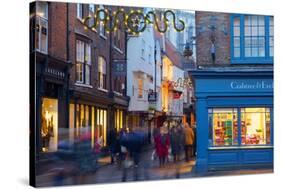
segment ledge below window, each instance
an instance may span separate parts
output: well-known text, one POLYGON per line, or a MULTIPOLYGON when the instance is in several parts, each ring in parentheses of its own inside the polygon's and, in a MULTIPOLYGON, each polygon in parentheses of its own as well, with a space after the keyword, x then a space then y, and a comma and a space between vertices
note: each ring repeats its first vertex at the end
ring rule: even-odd
POLYGON ((254 146, 232 146, 226 147, 228 146, 222 147, 209 147, 208 150, 233 150, 238 149, 236 150, 243 149, 271 149, 275 148, 271 145, 267 146, 256 146, 252 145, 254 146))
POLYGON ((91 85, 80 83, 75 83, 75 86, 85 87, 89 88, 93 88, 93 86, 91 85))
POLYGON ((123 54, 123 51, 121 49, 114 45, 114 49, 121 54, 123 54))
POLYGON ((97 89, 99 90, 107 93, 108 91, 109 90, 105 89, 98 87, 97 89))
POLYGON ((119 96, 122 96, 122 93, 115 91, 113 91, 113 93, 119 96))

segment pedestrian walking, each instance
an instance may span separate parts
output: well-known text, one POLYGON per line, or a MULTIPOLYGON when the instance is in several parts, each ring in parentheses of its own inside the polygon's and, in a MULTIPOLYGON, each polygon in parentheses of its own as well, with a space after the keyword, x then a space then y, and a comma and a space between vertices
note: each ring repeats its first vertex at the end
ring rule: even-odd
POLYGON ((185 132, 184 130, 185 134, 185 158, 186 162, 189 162, 189 159, 191 155, 192 146, 194 141, 194 134, 192 129, 187 122, 185 126, 185 132))
POLYGON ((163 126, 160 130, 160 134, 158 134, 155 138, 155 147, 156 153, 159 158, 159 166, 162 167, 163 167, 166 161, 168 156, 168 152, 170 144, 170 140, 168 135, 169 134, 165 133, 163 126))
POLYGON ((175 162, 179 161, 179 157, 181 150, 181 140, 179 131, 175 125, 173 128, 172 126, 170 138, 171 147, 171 151, 173 156, 174 162, 175 162))
POLYGON ((196 156, 197 150, 197 136, 196 129, 196 125, 193 125, 192 130, 193 128, 194 136, 194 140, 192 150, 193 154, 192 154, 194 158, 196 156))
POLYGON ((118 143, 117 138, 117 130, 115 129, 111 129, 109 132, 108 142, 110 150, 111 159, 111 163, 112 165, 115 161, 118 146, 117 141, 118 143))

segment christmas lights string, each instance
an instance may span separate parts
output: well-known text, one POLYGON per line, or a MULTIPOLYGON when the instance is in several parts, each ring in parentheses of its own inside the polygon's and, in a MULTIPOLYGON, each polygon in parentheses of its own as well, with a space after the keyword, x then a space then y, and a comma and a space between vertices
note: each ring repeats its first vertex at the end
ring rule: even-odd
POLYGON ((90 15, 83 19, 82 18, 82 22, 85 26, 85 29, 95 30, 98 25, 103 25, 107 33, 118 30, 117 28, 120 24, 118 19, 121 15, 123 21, 121 24, 122 28, 128 32, 135 35, 143 32, 149 24, 154 24, 155 29, 160 33, 164 33, 168 30, 170 21, 168 18, 169 13, 172 17, 172 21, 173 27, 177 32, 181 32, 185 29, 185 25, 184 21, 179 19, 176 25, 176 17, 175 13, 171 10, 166 10, 163 14, 163 20, 158 20, 156 12, 150 11, 146 14, 139 10, 132 10, 128 13, 123 10, 125 9, 119 9, 116 11, 114 11, 111 17, 107 9, 99 9, 93 13, 93 15, 90 15))

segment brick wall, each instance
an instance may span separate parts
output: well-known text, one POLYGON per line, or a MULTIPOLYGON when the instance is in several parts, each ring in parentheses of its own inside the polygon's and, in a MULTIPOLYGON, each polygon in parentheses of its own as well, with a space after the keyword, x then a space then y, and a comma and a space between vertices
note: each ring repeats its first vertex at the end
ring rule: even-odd
POLYGON ((49 29, 48 34, 48 54, 53 57, 66 61, 66 4, 64 3, 49 3, 48 10, 49 17, 48 18, 48 25, 49 29))
POLYGON ((230 19, 228 13, 224 13, 206 12, 196 11, 195 15, 196 23, 196 41, 197 65, 212 65, 211 48, 212 43, 211 38, 215 38, 216 58, 215 65, 231 64, 230 63, 230 19), (213 24, 216 28, 214 32, 209 28, 213 24))

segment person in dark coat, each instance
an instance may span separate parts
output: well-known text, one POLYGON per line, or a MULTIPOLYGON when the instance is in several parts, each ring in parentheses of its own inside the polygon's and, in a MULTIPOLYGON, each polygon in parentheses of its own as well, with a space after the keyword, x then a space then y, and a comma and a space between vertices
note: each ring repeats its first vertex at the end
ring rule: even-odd
POLYGON ((182 149, 182 139, 180 131, 177 127, 173 127, 171 131, 170 141, 171 143, 171 151, 174 158, 174 162, 175 162, 179 161, 179 157, 182 149))
POLYGON ((114 159, 117 152, 117 144, 118 146, 117 141, 118 143, 117 138, 117 133, 116 129, 111 129, 109 132, 108 142, 110 150, 111 158, 111 164, 115 163, 114 162, 114 159))

